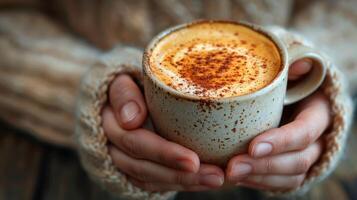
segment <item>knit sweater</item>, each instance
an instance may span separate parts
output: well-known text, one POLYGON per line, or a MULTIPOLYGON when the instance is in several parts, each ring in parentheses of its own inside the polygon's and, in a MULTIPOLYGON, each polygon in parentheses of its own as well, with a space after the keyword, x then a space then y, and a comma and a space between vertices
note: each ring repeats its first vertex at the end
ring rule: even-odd
MULTIPOLYGON (((285 1, 278 4, 274 1, 220 1, 217 5, 209 1, 160 1, 107 1, 103 4, 97 5, 59 1, 45 7, 57 6, 56 11, 66 18, 65 22, 67 28, 55 22, 50 18, 36 11, 27 10, 0 12, 0 117, 12 124, 28 130, 35 136, 51 143, 75 149, 79 152, 84 167, 92 178, 116 195, 133 199, 166 199, 173 196, 175 192, 158 193, 146 191, 136 187, 127 180, 126 175, 116 169, 108 153, 107 140, 102 127, 101 110, 107 99, 107 90, 112 80, 120 73, 128 73, 140 80, 142 75, 136 73, 141 67, 142 53, 140 49, 125 46, 129 44, 142 47, 156 32, 169 25, 191 20, 198 17, 242 19, 261 24, 287 25, 293 6, 292 1, 285 1), (98 49, 71 33, 68 27, 102 49, 98 49), (138 13, 134 18, 118 18, 117 15, 125 16, 129 13, 138 13), (94 8, 106 10, 98 16, 94 15, 94 8), (89 23, 93 21, 100 25, 96 32, 89 23), (156 23, 147 19, 150 14, 155 15, 152 19, 158 19, 156 23), (116 24, 120 24, 123 28, 118 31, 116 24), (115 12, 118 8, 123 8, 120 13, 115 12), (192 2, 202 2, 191 6, 192 2), (74 14, 83 15, 77 18, 74 14)), ((341 68, 346 61, 340 61, 327 54, 325 58, 329 60, 327 76, 321 88, 331 102, 332 126, 323 135, 325 142, 325 149, 317 163, 310 169, 304 182, 300 187, 289 191, 278 191, 273 193, 288 195, 303 193, 330 174, 335 167, 343 151, 351 118, 351 103, 344 80, 335 63, 341 68)), ((313 42, 309 42, 302 36, 275 26, 270 28, 288 46, 296 41, 312 46, 313 42)), ((301 27, 306 27, 306 23, 298 21, 292 24, 303 24, 294 26, 295 32, 301 27)), ((347 56, 349 63, 357 63, 354 59, 347 56)), ((313 6, 325 8, 317 3, 313 6)), ((352 35, 349 40, 356 40, 352 35)), ((305 4, 296 6, 304 7, 305 4)))

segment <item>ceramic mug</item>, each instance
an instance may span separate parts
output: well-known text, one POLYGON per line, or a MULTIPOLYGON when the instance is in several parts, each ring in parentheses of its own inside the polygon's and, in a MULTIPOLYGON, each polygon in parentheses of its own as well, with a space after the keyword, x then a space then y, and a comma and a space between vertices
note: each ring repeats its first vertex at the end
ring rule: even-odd
POLYGON ((268 30, 256 25, 241 22, 223 21, 218 22, 243 25, 265 35, 273 41, 279 49, 282 60, 282 69, 272 82, 268 85, 261 89, 246 95, 220 98, 216 99, 206 99, 181 93, 164 84, 150 70, 150 64, 149 59, 156 44, 163 38, 171 33, 198 23, 210 23, 215 21, 198 21, 190 23, 179 25, 164 31, 155 37, 149 44, 145 50, 143 60, 144 89, 147 106, 156 132, 166 139, 182 145, 192 150, 198 154, 201 162, 215 164, 224 166, 230 158, 237 154, 247 152, 249 142, 256 136, 264 131, 278 126, 281 118, 284 105, 291 104, 300 100, 315 91, 320 85, 325 77, 326 69, 326 61, 316 50, 298 43, 292 48, 287 49, 279 38, 268 30), (304 78, 291 88, 287 89, 287 84, 289 65, 295 61, 302 58, 311 58, 314 62, 313 68, 304 78))

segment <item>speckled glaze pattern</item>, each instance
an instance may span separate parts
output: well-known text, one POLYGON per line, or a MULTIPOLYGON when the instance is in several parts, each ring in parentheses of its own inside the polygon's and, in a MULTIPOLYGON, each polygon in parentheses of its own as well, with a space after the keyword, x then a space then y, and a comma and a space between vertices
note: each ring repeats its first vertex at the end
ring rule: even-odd
MULTIPOLYGON (((151 117, 156 131, 164 138, 182 145, 194 151, 199 155, 201 162, 215 164, 224 166, 231 157, 237 154, 246 152, 249 142, 256 136, 266 130, 278 126, 282 115, 283 106, 297 101, 312 93, 321 83, 325 75, 325 64, 323 59, 319 54, 304 46, 297 44, 298 47, 292 48, 288 50, 278 38, 267 30, 257 26, 244 23, 243 24, 263 33, 272 39, 278 47, 280 51, 282 59, 282 69, 272 83, 265 87, 248 95, 214 99, 196 97, 182 94, 160 82, 150 71, 149 66, 149 60, 150 54, 155 45, 163 37, 171 32, 184 27, 189 26, 189 24, 183 24, 167 30, 158 35, 148 46, 144 53, 143 61, 144 79, 144 88, 147 105, 151 117), (286 97, 287 79, 289 64, 299 58, 308 57, 313 59, 317 64, 314 70, 301 83, 289 90, 289 95, 286 97), (288 57, 288 51, 292 56, 294 57, 288 57)), ((200 21, 195 23, 209 23, 209 21, 200 21)), ((236 22, 226 22, 229 23, 238 23, 236 22)))
POLYGON ((151 84, 147 77, 145 77, 145 85, 146 97, 148 104, 148 108, 157 132, 167 139, 183 145, 198 153, 201 161, 207 163, 224 164, 229 158, 238 153, 243 153, 246 149, 248 142, 259 133, 270 128, 278 126, 282 112, 286 84, 281 84, 264 95, 259 96, 253 99, 249 99, 241 101, 218 102, 207 100, 196 100, 182 99, 167 92, 162 88, 155 84, 151 84))

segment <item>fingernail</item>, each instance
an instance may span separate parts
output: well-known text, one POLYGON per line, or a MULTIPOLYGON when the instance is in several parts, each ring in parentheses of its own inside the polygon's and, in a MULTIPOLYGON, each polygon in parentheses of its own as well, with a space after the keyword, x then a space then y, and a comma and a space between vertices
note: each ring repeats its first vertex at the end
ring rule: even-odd
POLYGON ((255 149, 253 153, 254 157, 259 157, 264 156, 270 154, 273 148, 271 144, 269 143, 264 142, 257 144, 255 147, 255 149))
POLYGON ((234 165, 233 164, 231 175, 234 177, 239 177, 245 175, 246 175, 252 172, 252 166, 250 164, 241 162, 239 162, 234 165))
POLYGON ((135 101, 129 101, 128 103, 124 104, 124 105, 121 109, 120 113, 121 121, 124 123, 130 122, 131 121, 137 116, 140 111, 140 109, 138 105, 135 101))
POLYGON ((222 185, 224 181, 223 177, 219 176, 215 174, 207 174, 209 175, 204 175, 200 177, 200 184, 203 185, 210 187, 218 187, 222 185))
POLYGON ((179 170, 189 171, 190 172, 195 170, 192 168, 194 168, 193 164, 190 160, 182 159, 178 159, 177 161, 177 165, 179 170))

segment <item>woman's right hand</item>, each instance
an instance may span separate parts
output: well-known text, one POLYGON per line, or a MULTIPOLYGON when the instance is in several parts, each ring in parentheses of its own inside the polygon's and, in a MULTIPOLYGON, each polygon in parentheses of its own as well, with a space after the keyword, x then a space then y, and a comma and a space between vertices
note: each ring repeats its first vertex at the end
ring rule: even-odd
POLYGON ((195 152, 180 145, 166 140, 157 134, 145 129, 141 128, 147 116, 147 111, 143 95, 138 87, 129 75, 119 75, 113 82, 110 87, 109 94, 109 102, 102 112, 103 126, 105 132, 110 142, 109 147, 109 152, 116 167, 122 172, 127 175, 128 179, 136 186, 149 191, 198 191, 217 188, 223 184, 224 180, 224 172, 217 166, 205 164, 200 164, 199 158, 195 152))

